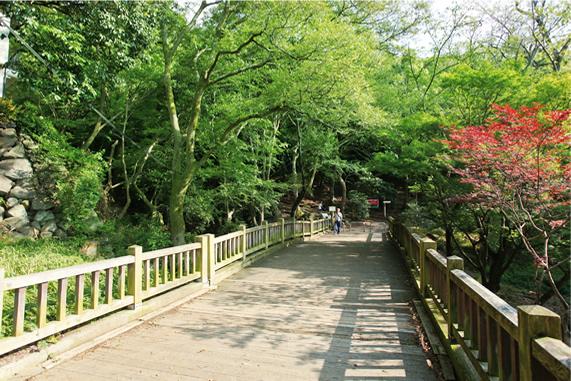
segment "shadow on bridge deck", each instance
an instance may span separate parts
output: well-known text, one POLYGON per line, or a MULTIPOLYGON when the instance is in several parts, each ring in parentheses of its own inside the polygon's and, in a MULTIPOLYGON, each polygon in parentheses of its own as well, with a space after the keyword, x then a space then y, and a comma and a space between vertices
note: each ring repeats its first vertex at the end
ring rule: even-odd
POLYGON ((218 289, 181 306, 37 376, 36 380, 95 379, 272 380, 431 380, 436 378, 417 343, 416 328, 412 325, 408 301, 415 295, 399 256, 384 238, 383 227, 377 224, 372 230, 357 227, 338 236, 329 234, 278 252, 220 283, 218 289))

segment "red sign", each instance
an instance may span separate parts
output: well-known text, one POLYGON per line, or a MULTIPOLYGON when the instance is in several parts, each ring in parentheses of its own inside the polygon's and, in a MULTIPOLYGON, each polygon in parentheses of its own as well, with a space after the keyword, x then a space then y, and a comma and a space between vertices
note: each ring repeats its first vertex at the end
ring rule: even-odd
POLYGON ((380 203, 379 200, 380 199, 368 199, 369 206, 372 208, 379 208, 380 203))

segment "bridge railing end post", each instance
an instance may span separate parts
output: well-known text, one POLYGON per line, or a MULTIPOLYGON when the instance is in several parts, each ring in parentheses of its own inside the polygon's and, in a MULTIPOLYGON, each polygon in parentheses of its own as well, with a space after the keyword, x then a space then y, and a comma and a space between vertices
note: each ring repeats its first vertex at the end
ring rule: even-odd
POLYGON ((525 305, 517 307, 518 317, 518 340, 519 362, 519 379, 522 381, 532 381, 533 377, 532 345, 533 339, 541 337, 551 337, 560 340, 562 339, 561 324, 561 319, 559 315, 544 307, 537 305, 525 305))

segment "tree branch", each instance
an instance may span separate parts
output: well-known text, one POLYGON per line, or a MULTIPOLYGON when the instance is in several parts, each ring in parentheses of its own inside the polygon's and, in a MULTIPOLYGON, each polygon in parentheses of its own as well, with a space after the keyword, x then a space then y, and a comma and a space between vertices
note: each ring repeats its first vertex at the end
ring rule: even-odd
POLYGON ((214 59, 212 63, 205 73, 205 78, 208 80, 216 67, 221 57, 228 55, 235 55, 239 54, 242 50, 254 42, 255 38, 263 34, 263 32, 256 32, 251 35, 246 41, 239 45, 236 49, 232 50, 225 50, 217 52, 214 59))
POLYGON ((210 84, 215 84, 220 82, 231 77, 238 75, 247 71, 257 69, 262 67, 266 65, 272 61, 268 59, 268 60, 254 64, 246 66, 231 72, 225 74, 211 81, 210 80, 210 84))

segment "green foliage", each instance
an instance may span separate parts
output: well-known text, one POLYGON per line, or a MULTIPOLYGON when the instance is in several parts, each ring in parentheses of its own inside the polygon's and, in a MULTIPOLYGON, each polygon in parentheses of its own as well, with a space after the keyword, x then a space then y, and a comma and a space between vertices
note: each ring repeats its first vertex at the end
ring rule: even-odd
POLYGON ((434 171, 434 157, 443 151, 443 145, 435 140, 440 133, 439 120, 435 117, 425 113, 416 113, 405 118, 396 126, 387 128, 383 131, 382 140, 383 149, 375 154, 370 162, 369 166, 373 172, 402 179, 417 180, 424 179, 434 171))
POLYGON ((60 213, 64 228, 75 234, 86 234, 94 231, 98 224, 96 209, 102 194, 102 179, 105 166, 100 154, 91 154, 68 144, 64 136, 49 125, 49 123, 45 123, 43 135, 36 136, 40 148, 37 153, 41 169, 42 183, 55 185, 53 194, 60 213))
MULTIPOLYGON (((28 274, 80 264, 92 260, 78 252, 83 241, 77 239, 62 241, 51 239, 36 240, 22 239, 14 239, 7 236, 0 236, 0 268, 4 268, 6 277, 28 274)), ((4 294, 1 335, 10 334, 12 327, 12 316, 14 299, 12 291, 4 294)), ((25 328, 30 329, 33 325, 33 308, 26 308, 26 324, 25 328)), ((28 300, 35 300, 37 292, 34 288, 28 288, 27 293, 28 300)), ((57 284, 51 282, 50 291, 53 295, 57 290, 57 284)), ((55 315, 55 303, 51 303, 52 314, 55 315)))
POLYGON ((222 235, 234 232, 240 230, 240 226, 241 224, 239 222, 227 221, 225 223, 220 226, 217 232, 217 235, 222 235))
POLYGON ((454 123, 465 125, 474 125, 483 123, 486 118, 490 116, 492 104, 502 104, 509 100, 513 93, 514 89, 518 89, 521 85, 521 76, 513 68, 499 67, 490 62, 484 61, 474 65, 461 64, 442 76, 441 86, 449 93, 447 98, 450 103, 448 110, 453 112, 454 123))
POLYGON ((37 5, 23 2, 14 2, 4 5, 4 12, 12 18, 12 26, 27 43, 44 58, 48 66, 39 62, 32 52, 20 45, 19 40, 11 39, 11 52, 17 52, 18 59, 12 61, 13 69, 18 70, 19 76, 15 90, 18 97, 23 96, 36 98, 42 105, 69 116, 81 106, 81 102, 91 102, 98 97, 102 87, 110 85, 116 74, 133 63, 134 59, 146 48, 153 37, 154 16, 156 8, 147 6, 142 2, 135 1, 129 2, 114 1, 112 2, 75 2, 37 5))
POLYGON ((15 119, 16 109, 16 108, 10 99, 2 98, 0 98, 0 124, 5 124, 15 119))
POLYGON ((95 161, 74 169, 69 172, 69 179, 66 181, 59 181, 57 185, 57 191, 56 196, 60 204, 63 225, 66 229, 76 233, 82 233, 94 231, 98 223, 98 219, 95 210, 101 196, 101 167, 99 162, 95 161))
POLYGON ((405 225, 422 229, 424 231, 429 231, 436 226, 434 222, 430 219, 428 211, 426 207, 422 205, 415 201, 410 201, 412 202, 407 203, 406 209, 402 212, 400 217, 405 225))
POLYGON ((64 241, 53 239, 36 240, 22 239, 13 239, 8 236, 3 236, 0 240, 0 268, 4 268, 6 277, 26 274, 58 268, 82 263, 91 259, 78 252, 82 245, 83 241, 79 239, 72 239, 64 241))
POLYGON ((348 194, 348 199, 345 212, 347 217, 352 220, 360 221, 369 218, 369 204, 367 201, 367 195, 356 191, 350 191, 348 194))
POLYGON ((166 227, 143 215, 133 215, 130 220, 124 219, 110 219, 101 225, 96 232, 101 249, 101 253, 107 257, 116 257, 126 255, 127 248, 132 245, 138 245, 142 246, 144 251, 153 250, 171 246, 171 243, 168 231, 166 227))

